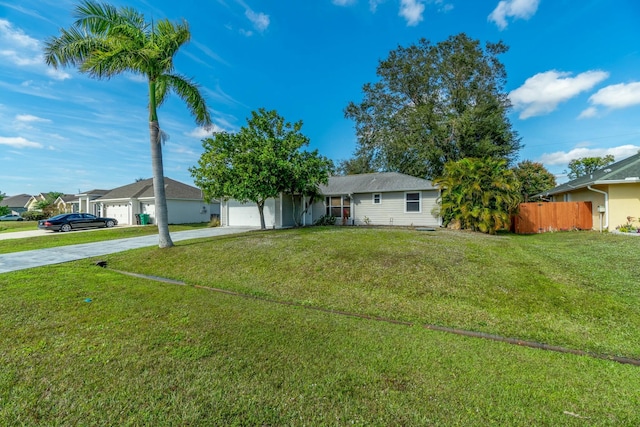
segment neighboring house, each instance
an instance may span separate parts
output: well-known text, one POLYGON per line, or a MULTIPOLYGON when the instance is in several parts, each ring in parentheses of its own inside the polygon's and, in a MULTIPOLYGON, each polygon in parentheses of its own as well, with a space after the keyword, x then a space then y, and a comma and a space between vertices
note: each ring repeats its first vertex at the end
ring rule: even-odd
MULTIPOLYGON (((330 177, 327 185, 322 185, 319 189, 322 195, 308 208, 309 198, 305 198, 304 202, 308 209, 300 221, 302 225, 310 225, 324 215, 336 217, 336 224, 365 225, 427 226, 432 227, 441 225, 441 218, 432 212, 440 195, 439 191, 430 181, 398 173, 374 173, 366 174, 330 177)), ((222 201, 221 210, 221 225, 238 226, 261 226, 257 205, 252 202, 243 204, 235 200, 222 201)), ((278 228, 294 226, 294 198, 286 194, 281 194, 278 198, 266 200, 264 211, 265 225, 269 228, 278 228)), ((300 203, 300 196, 296 196, 295 200, 299 211, 300 203)))
MULTIPOLYGON (((146 179, 111 190, 99 198, 90 201, 90 210, 94 204, 102 216, 114 218, 121 224, 136 224, 136 214, 149 214, 152 224, 156 224, 155 211, 155 200, 152 179, 146 179)), ((182 183, 165 177, 165 191, 167 202, 169 224, 177 224, 207 222, 214 216, 220 214, 220 204, 216 201, 209 203, 205 203, 200 189, 182 183)))
POLYGON ((78 208, 77 212, 89 213, 98 216, 102 216, 102 212, 100 210, 100 203, 91 203, 92 201, 101 197, 107 194, 111 190, 95 189, 92 190, 83 192, 75 195, 77 202, 78 208))
POLYGON ((48 193, 39 193, 39 194, 31 196, 30 197, 28 201, 26 206, 28 211, 39 210, 36 205, 40 202, 46 200, 48 193))
POLYGON ((63 194, 56 199, 54 203, 59 213, 68 213, 79 212, 79 201, 77 196, 72 194, 63 194))
POLYGON ((600 229, 600 214, 603 216, 603 229, 613 230, 619 225, 626 223, 628 215, 635 218, 640 217, 640 153, 609 165, 590 174, 573 180, 540 194, 544 198, 549 199, 553 202, 564 201, 590 201, 592 205, 593 229, 600 229))
POLYGON ((0 202, 0 206, 5 206, 9 208, 12 214, 15 214, 19 215, 24 212, 28 210, 28 204, 33 196, 26 194, 21 194, 14 196, 6 197, 0 202))

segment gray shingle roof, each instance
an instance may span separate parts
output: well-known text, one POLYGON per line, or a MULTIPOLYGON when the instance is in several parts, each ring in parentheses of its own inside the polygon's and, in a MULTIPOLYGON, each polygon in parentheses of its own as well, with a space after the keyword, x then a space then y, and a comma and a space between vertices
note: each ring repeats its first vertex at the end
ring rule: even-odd
MULTIPOLYGON (((113 189, 103 196, 97 199, 101 201, 136 198, 154 198, 153 187, 153 179, 151 178, 113 189)), ((182 183, 165 177, 165 193, 167 199, 193 199, 197 200, 202 199, 202 194, 200 189, 182 183)))
POLYGON ((86 196, 88 195, 97 196, 101 196, 107 194, 107 193, 112 190, 96 189, 92 189, 94 190, 80 192, 79 194, 76 194, 77 196, 82 195, 86 196))
POLYGON ((28 203, 32 196, 27 194, 20 194, 14 196, 6 197, 0 202, 0 206, 3 206, 19 208, 26 207, 27 203, 28 203))
POLYGON ((59 198, 66 203, 73 202, 78 200, 78 198, 76 195, 72 194, 62 194, 59 198))
POLYGON ((430 181, 400 173, 392 172, 376 173, 339 176, 330 177, 327 185, 321 185, 320 190, 322 194, 329 195, 383 192, 423 190, 433 190, 437 188, 430 181))
POLYGON ((539 194, 545 196, 568 192, 577 189, 584 188, 590 185, 620 183, 631 183, 640 182, 640 153, 614 163, 595 171, 591 174, 580 177, 556 187, 546 192, 539 194))

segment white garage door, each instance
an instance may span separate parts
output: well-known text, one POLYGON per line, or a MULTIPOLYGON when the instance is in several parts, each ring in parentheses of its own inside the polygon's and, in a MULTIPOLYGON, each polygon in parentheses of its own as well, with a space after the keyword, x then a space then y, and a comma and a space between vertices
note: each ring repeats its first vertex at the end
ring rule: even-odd
POLYGON ((119 222, 117 223, 122 225, 129 224, 129 207, 128 203, 123 203, 119 204, 105 204, 105 211, 104 216, 107 217, 114 218, 119 222))
MULTIPOLYGON (((228 222, 230 226, 239 226, 260 227, 260 217, 257 205, 253 203, 240 204, 242 203, 232 200, 228 200, 228 222)), ((274 223, 275 219, 273 204, 270 199, 265 205, 264 210, 265 224, 267 228, 271 227, 274 223)))

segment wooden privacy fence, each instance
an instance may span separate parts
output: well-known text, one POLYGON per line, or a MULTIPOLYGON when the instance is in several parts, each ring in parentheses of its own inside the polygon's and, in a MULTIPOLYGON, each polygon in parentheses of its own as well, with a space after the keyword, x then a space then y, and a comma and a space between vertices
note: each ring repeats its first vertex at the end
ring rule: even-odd
POLYGON ((523 203, 519 205, 519 213, 513 218, 512 225, 512 231, 519 234, 527 234, 540 233, 552 231, 581 230, 589 230, 593 228, 592 204, 589 200, 582 202, 555 202, 533 203, 523 203))

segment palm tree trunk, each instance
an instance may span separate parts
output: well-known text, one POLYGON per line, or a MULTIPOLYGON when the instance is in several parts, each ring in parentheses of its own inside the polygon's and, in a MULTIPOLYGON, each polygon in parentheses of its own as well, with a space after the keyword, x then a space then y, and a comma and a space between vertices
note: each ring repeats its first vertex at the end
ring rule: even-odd
POLYGON ((159 233, 159 248, 167 248, 173 246, 168 227, 168 213, 165 190, 163 168, 162 149, 159 132, 159 125, 157 121, 150 122, 151 150, 153 178, 153 182, 155 205, 155 213, 156 221, 159 233))
POLYGON ((163 165, 162 150, 159 123, 157 118, 155 92, 155 85, 153 81, 149 82, 149 92, 150 100, 149 104, 150 114, 150 124, 149 122, 152 165, 155 212, 156 222, 159 234, 159 248, 168 248, 173 246, 168 227, 168 211, 165 191, 163 165))

